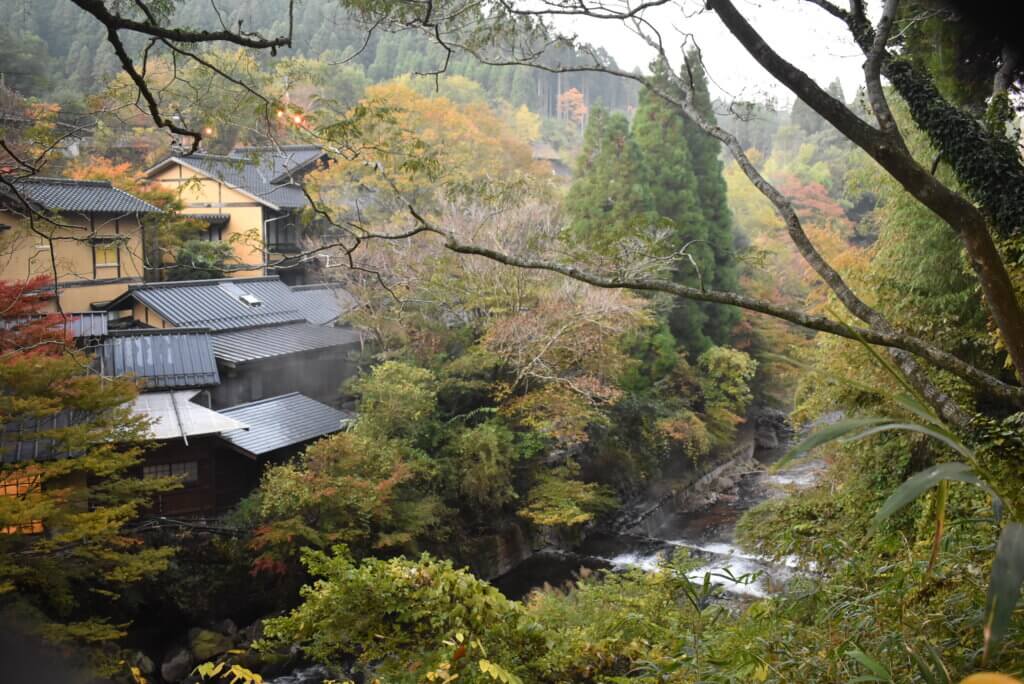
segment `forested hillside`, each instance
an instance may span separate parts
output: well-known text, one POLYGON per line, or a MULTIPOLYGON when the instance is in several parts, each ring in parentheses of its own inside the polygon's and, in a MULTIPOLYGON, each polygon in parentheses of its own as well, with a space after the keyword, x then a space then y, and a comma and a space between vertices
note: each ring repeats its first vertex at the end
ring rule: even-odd
MULTIPOLYGON (((542 116, 557 117, 559 95, 574 88, 583 94, 586 104, 624 111, 636 105, 638 86, 631 82, 598 73, 552 74, 525 67, 511 68, 485 65, 466 55, 457 55, 446 65, 445 50, 424 40, 414 32, 394 32, 380 28, 367 36, 366 25, 355 20, 356 14, 333 0, 310 0, 296 5, 294 20, 294 46, 280 51, 282 57, 294 56, 318 60, 333 66, 349 65, 359 69, 370 83, 385 81, 403 74, 445 72, 465 76, 481 84, 492 101, 504 100, 516 105, 525 105, 542 116)), ((118 62, 109 44, 97 38, 96 20, 65 0, 44 0, 28 3, 14 2, 0 33, 0 63, 9 85, 22 93, 80 108, 84 96, 96 92, 96 85, 108 81, 118 71, 118 62)), ((288 24, 274 4, 255 0, 241 0, 218 8, 223 21, 232 26, 241 21, 246 30, 281 34, 288 24)), ((175 3, 175 17, 186 25, 206 25, 219 20, 213 4, 202 0, 175 3)), ((552 58, 567 64, 588 62, 579 47, 552 48, 552 58)), ((614 66, 614 61, 598 48, 603 61, 614 66)), ((270 55, 257 55, 263 63, 270 55)))

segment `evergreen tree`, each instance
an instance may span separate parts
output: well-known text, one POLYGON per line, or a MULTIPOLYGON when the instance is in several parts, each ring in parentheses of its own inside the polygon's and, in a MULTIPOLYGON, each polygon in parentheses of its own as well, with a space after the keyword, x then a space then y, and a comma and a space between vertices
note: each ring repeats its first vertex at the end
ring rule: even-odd
MULTIPOLYGON (((693 164, 685 131, 685 118, 662 98, 645 89, 640 95, 640 103, 633 124, 632 136, 641 155, 644 184, 651 193, 655 210, 659 216, 672 222, 676 233, 674 245, 677 249, 694 240, 708 241, 708 223, 705 219, 698 195, 698 182, 693 170, 693 164)), ((682 346, 695 355, 707 348, 709 343, 704 330, 709 318, 698 302, 677 298, 668 320, 673 336, 682 346)), ((708 246, 697 243, 690 246, 689 251, 697 261, 702 275, 713 273, 715 265, 714 257, 708 246)), ((673 277, 679 282, 691 286, 698 286, 700 282, 692 265, 686 261, 679 264, 673 277)), ((655 74, 666 67, 656 65, 655 74)))
POLYGON ((136 476, 149 424, 126 405, 137 393, 134 383, 126 379, 108 379, 88 371, 89 359, 73 350, 67 323, 61 314, 45 314, 52 297, 52 281, 38 276, 25 282, 0 281, 0 420, 5 428, 0 448, 0 614, 30 618, 49 639, 100 646, 123 636, 130 600, 124 600, 131 586, 166 569, 173 549, 145 545, 129 528, 155 495, 179 486, 173 478, 145 479, 136 476))
MULTIPOLYGON (((734 292, 738 281, 735 259, 732 218, 727 201, 727 189, 723 174, 723 165, 719 155, 721 143, 706 134, 692 121, 687 120, 683 124, 697 182, 699 200, 707 226, 707 245, 713 253, 714 268, 709 272, 702 274, 705 287, 734 292)), ((690 51, 686 58, 686 70, 683 75, 692 89, 695 107, 705 119, 716 121, 704 71, 696 51, 690 51)), ((740 311, 735 308, 707 304, 704 308, 709 319, 704 331, 715 344, 727 343, 731 329, 740 321, 740 311)))
POLYGON ((618 240, 635 231, 639 227, 657 220, 653 197, 645 181, 640 153, 630 134, 628 121, 623 115, 610 113, 596 108, 591 114, 584 138, 584 145, 577 162, 576 177, 566 199, 566 208, 570 217, 570 231, 572 238, 597 251, 606 251, 618 240))

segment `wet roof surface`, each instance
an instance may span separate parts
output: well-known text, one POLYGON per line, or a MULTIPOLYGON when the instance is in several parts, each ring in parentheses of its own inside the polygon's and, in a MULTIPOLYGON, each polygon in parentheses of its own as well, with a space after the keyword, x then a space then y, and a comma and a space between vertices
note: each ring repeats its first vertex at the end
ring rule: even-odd
POLYGON ((353 329, 313 325, 303 322, 294 324, 269 326, 218 333, 213 336, 213 350, 217 359, 235 364, 358 343, 361 339, 360 334, 353 329))
POLYGON ((131 374, 141 379, 146 389, 165 389, 212 386, 220 383, 209 330, 175 329, 161 330, 133 330, 112 332, 103 342, 97 356, 102 374, 110 376, 121 376, 131 374))
POLYGON ((245 452, 257 456, 286 447, 303 443, 344 429, 355 416, 350 412, 340 411, 299 393, 292 393, 220 410, 220 413, 248 425, 250 429, 225 432, 222 437, 245 452))
POLYGON ((155 311, 174 326, 206 327, 216 330, 229 330, 278 323, 303 322, 307 319, 300 312, 289 287, 275 276, 267 277, 188 281, 131 286, 128 294, 155 311), (259 303, 255 305, 242 301, 242 295, 251 295, 259 303))
POLYGON ((332 322, 355 306, 355 299, 349 292, 339 287, 333 287, 326 285, 304 285, 291 288, 299 310, 310 323, 321 325, 332 322))
POLYGON ((243 430, 248 426, 235 419, 190 401, 197 391, 195 390, 143 393, 132 401, 133 411, 150 419, 149 435, 154 439, 163 440, 243 430))

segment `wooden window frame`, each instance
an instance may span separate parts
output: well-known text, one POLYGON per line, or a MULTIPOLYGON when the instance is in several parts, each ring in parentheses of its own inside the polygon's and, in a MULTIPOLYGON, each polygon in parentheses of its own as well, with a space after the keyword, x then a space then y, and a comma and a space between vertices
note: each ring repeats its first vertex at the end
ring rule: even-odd
POLYGON ((143 478, 146 479, 176 476, 180 478, 182 482, 185 486, 192 486, 198 484, 199 480, 199 465, 198 461, 193 460, 191 461, 183 461, 163 463, 143 464, 143 478))
MULTIPOLYGON (((31 471, 0 477, 0 496, 23 497, 34 491, 41 491, 40 475, 31 471)), ((0 534, 23 534, 28 535, 41 534, 46 530, 42 519, 36 519, 21 523, 0 527, 0 534)))

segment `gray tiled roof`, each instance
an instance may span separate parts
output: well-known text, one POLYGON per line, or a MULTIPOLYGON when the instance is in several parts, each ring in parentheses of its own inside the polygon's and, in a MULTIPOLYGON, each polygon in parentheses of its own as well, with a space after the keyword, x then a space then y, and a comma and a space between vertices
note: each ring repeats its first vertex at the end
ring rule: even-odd
POLYGON ((305 207, 308 203, 305 195, 298 185, 287 182, 275 182, 277 175, 273 162, 263 161, 259 163, 247 158, 200 153, 172 156, 162 161, 147 171, 151 174, 174 162, 194 169, 207 176, 221 181, 229 186, 245 192, 273 208, 293 209, 305 207))
POLYGON ((342 430, 354 418, 354 414, 337 410, 297 392, 224 409, 219 412, 250 426, 248 430, 236 430, 223 433, 222 437, 246 453, 258 456, 286 447, 303 443, 342 430))
POLYGON ((217 359, 233 365, 252 361, 358 343, 362 337, 358 332, 350 328, 319 326, 304 322, 296 324, 277 325, 222 332, 213 335, 214 353, 217 359))
POLYGON ((33 177, 14 180, 14 188, 27 199, 46 210, 92 214, 133 214, 160 213, 158 208, 122 190, 115 188, 107 181, 83 181, 35 176, 33 177))
POLYGON ((220 380, 208 330, 201 330, 176 328, 163 330, 133 330, 112 332, 103 343, 97 356, 102 374, 112 376, 132 374, 142 380, 146 389, 177 389, 219 385, 220 380))
POLYGON ((270 147, 240 147, 233 149, 230 153, 231 157, 250 160, 270 172, 272 183, 282 183, 288 180, 292 174, 298 174, 310 167, 313 163, 324 155, 324 151, 321 147, 314 145, 283 145, 278 148, 270 147))
POLYGON ((265 277, 201 280, 146 284, 131 286, 128 293, 110 305, 115 308, 123 298, 131 297, 149 307, 174 326, 185 327, 204 327, 216 330, 227 330, 279 323, 306 321, 293 298, 292 291, 276 276, 265 277), (239 294, 254 295, 261 303, 258 307, 241 302, 239 294))
POLYGON ((355 306, 355 298, 347 291, 338 287, 334 287, 324 284, 315 285, 291 286, 300 311, 310 323, 320 325, 330 323, 355 306))

